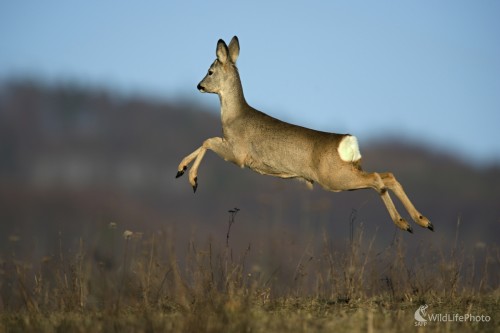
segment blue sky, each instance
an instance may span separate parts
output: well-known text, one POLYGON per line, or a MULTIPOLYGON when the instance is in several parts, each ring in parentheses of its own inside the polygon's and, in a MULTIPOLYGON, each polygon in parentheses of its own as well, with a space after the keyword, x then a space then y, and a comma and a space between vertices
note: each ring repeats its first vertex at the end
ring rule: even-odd
POLYGON ((361 149, 367 141, 388 135, 425 144, 439 151, 450 151, 477 163, 500 161, 500 2, 491 0, 471 1, 233 1, 45 1, 0 1, 0 80, 20 75, 56 82, 75 81, 82 84, 106 86, 117 90, 191 101, 218 109, 218 97, 200 93, 195 89, 215 57, 215 44, 220 37, 228 41, 237 34, 242 48, 238 62, 247 101, 253 106, 280 119, 321 130, 355 134, 360 139, 361 149))

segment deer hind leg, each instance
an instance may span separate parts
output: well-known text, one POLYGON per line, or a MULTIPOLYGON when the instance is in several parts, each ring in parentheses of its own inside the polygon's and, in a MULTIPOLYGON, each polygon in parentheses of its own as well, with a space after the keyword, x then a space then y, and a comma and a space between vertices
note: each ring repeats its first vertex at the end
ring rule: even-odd
POLYGON ((389 172, 385 173, 381 173, 379 174, 382 179, 384 183, 398 198, 403 204, 406 209, 414 221, 419 225, 434 231, 434 228, 432 223, 417 210, 407 196, 400 183, 396 179, 392 173, 389 172))
POLYGON ((347 190, 354 190, 366 188, 373 188, 380 194, 381 198, 385 205, 389 213, 391 218, 398 228, 405 230, 412 233, 412 229, 408 222, 399 214, 388 192, 388 188, 378 173, 368 173, 361 171, 358 172, 356 172, 357 175, 349 180, 347 190))
POLYGON ((189 172, 189 182, 192 187, 194 192, 196 192, 198 186, 197 175, 198 169, 205 154, 207 149, 213 150, 219 156, 226 160, 234 160, 234 156, 231 148, 227 142, 219 137, 215 137, 207 139, 203 142, 202 146, 197 149, 192 153, 185 157, 180 163, 176 177, 177 178, 183 175, 189 164, 194 160, 194 162, 189 172))

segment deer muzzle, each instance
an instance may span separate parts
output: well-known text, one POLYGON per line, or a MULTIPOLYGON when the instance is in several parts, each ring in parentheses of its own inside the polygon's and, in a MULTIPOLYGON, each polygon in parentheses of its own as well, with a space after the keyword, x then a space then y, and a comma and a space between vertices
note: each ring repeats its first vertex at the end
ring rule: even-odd
POLYGON ((197 89, 201 92, 203 93, 206 92, 205 89, 201 84, 201 83, 197 85, 197 89))

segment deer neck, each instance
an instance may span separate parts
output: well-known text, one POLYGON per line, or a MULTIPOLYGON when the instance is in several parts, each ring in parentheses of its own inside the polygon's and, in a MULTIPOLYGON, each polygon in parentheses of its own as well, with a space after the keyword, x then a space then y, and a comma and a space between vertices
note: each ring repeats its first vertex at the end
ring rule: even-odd
POLYGON ((221 116, 223 124, 229 122, 243 113, 247 105, 243 92, 242 85, 239 77, 236 77, 234 82, 228 88, 220 92, 219 95, 221 106, 221 116))

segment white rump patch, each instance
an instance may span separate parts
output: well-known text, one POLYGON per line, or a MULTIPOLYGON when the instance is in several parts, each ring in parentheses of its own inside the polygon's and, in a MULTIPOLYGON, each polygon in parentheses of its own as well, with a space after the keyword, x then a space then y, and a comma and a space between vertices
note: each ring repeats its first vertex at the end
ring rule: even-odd
POLYGON ((353 162, 357 161, 361 159, 361 155, 359 149, 358 142, 356 137, 351 135, 346 135, 341 141, 338 147, 338 151, 340 158, 344 161, 349 162, 353 162))

